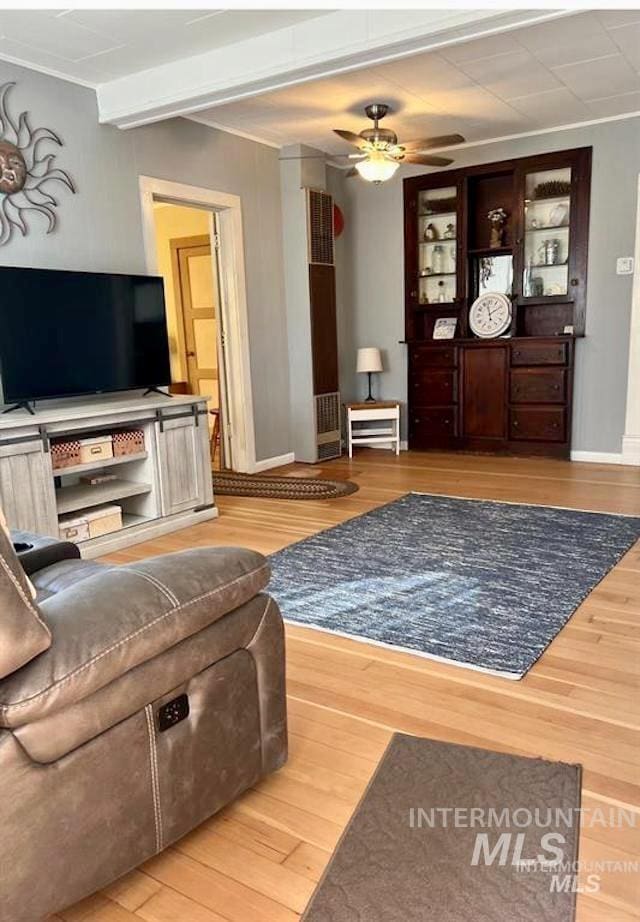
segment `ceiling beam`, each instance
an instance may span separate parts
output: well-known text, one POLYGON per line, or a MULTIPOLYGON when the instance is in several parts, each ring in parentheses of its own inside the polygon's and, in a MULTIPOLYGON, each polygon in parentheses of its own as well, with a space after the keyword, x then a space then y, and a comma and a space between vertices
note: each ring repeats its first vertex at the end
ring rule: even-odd
POLYGON ((341 10, 293 26, 104 83, 96 88, 100 122, 129 128, 177 116, 191 115, 203 110, 292 85, 382 63, 391 60, 570 14, 575 11, 553 10, 448 10, 341 10))

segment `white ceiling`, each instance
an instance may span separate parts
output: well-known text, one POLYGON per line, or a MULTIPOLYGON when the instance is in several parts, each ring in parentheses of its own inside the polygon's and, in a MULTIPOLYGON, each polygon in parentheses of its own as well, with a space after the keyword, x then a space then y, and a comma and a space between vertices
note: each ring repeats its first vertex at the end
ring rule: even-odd
POLYGON ((555 20, 449 46, 437 52, 424 53, 329 78, 301 84, 199 112, 195 118, 210 125, 231 129, 278 146, 302 142, 330 153, 344 153, 352 149, 333 134, 331 128, 344 128, 358 132, 367 125, 363 105, 373 101, 391 103, 393 112, 384 124, 396 131, 401 140, 457 131, 472 142, 640 111, 640 10, 601 11, 575 14, 555 20))
POLYGON ((24 10, 0 10, 0 57, 57 74, 76 81, 94 85, 292 26, 300 22, 324 15, 330 11, 308 10, 119 10, 115 9, 95 10, 72 9, 62 10, 24 10))

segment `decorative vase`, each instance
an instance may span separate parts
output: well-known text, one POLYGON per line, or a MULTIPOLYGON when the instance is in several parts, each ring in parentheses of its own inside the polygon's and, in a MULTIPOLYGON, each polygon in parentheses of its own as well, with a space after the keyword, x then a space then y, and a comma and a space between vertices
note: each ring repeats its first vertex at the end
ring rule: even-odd
POLYGON ((504 228, 504 223, 492 222, 491 226, 490 243, 489 242, 490 248, 495 249, 503 246, 504 228))

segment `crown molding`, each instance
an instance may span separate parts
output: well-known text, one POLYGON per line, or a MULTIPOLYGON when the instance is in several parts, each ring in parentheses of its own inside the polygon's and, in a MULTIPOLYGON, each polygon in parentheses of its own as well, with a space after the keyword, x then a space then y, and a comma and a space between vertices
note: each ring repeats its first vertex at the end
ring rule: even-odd
POLYGON ((69 75, 50 67, 29 62, 12 55, 0 52, 0 60, 44 75, 96 91, 98 85, 97 83, 84 80, 78 77, 73 77, 69 75))
POLYGON ((229 134, 275 149, 279 150, 281 145, 258 135, 238 129, 234 127, 226 126, 222 124, 200 116, 197 114, 184 116, 189 120, 219 131, 229 134))

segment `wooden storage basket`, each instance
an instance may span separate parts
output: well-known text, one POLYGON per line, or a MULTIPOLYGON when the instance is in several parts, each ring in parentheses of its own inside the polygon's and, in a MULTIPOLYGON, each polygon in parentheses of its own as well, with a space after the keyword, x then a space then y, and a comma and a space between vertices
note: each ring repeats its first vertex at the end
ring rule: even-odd
POLYGON ((145 451, 145 446, 144 431, 140 429, 117 431, 113 433, 113 451, 115 457, 140 454, 145 451))
POLYGON ((51 453, 52 466, 53 470, 59 470, 81 464, 80 440, 69 440, 67 441, 52 442, 50 447, 51 453))

